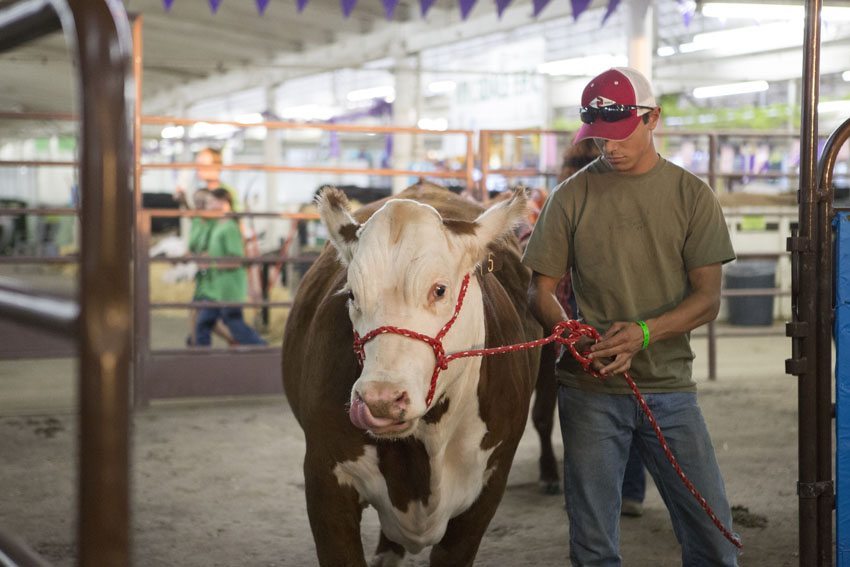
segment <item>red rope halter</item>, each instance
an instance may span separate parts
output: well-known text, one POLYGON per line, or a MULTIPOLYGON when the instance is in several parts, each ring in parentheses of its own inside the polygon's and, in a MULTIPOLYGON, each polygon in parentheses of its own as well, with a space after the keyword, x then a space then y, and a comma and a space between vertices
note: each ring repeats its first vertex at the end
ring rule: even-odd
MULTIPOLYGON (((549 336, 528 342, 489 348, 464 350, 447 355, 441 341, 454 324, 462 307, 470 279, 469 273, 463 279, 455 308, 452 316, 434 338, 411 330, 393 326, 378 327, 361 337, 355 329, 353 347, 361 369, 364 364, 365 354, 364 350, 365 344, 379 335, 389 333, 401 335, 424 342, 432 348, 436 360, 426 400, 426 408, 431 405, 440 372, 448 368, 448 363, 459 358, 503 354, 540 347, 553 342, 564 345, 588 374, 604 380, 604 376, 600 375, 592 366, 593 361, 578 350, 575 345, 580 340, 586 336, 599 342, 601 336, 594 327, 575 320, 560 321, 554 326, 549 336), (569 330, 568 336, 563 335, 569 330)), ((643 397, 630 373, 624 372, 623 376, 633 393, 639 405, 649 421, 669 462, 684 485, 697 501, 723 536, 739 549, 743 548, 741 541, 724 526, 705 499, 685 474, 671 450, 651 410, 643 397)))

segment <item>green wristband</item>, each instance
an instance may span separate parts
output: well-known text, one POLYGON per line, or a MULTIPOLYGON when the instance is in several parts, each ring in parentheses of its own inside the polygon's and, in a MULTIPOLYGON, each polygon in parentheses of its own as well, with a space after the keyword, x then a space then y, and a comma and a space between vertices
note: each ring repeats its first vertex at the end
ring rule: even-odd
POLYGON ((645 321, 641 320, 635 321, 641 328, 643 333, 643 337, 642 350, 644 350, 648 347, 650 340, 650 332, 648 326, 645 321))

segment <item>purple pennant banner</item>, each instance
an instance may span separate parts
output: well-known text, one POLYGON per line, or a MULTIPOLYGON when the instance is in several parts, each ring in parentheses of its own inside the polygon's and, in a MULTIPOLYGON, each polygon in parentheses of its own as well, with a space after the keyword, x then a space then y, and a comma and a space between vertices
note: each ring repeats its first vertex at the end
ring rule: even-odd
POLYGON ((573 13, 574 21, 577 21, 581 14, 590 6, 591 0, 570 0, 572 8, 573 13))
POLYGON ((678 8, 682 16, 685 27, 688 29, 690 25, 695 14, 696 7, 696 3, 692 1, 686 0, 678 0, 678 8))
POLYGON ((213 14, 217 13, 217 12, 222 1, 223 0, 209 0, 209 4, 212 12, 213 14))
POLYGON ((621 0, 609 0, 607 8, 602 20, 602 25, 604 25, 612 14, 613 14, 619 5, 621 0))
POLYGON ((466 20, 475 4, 477 0, 459 0, 460 9, 462 20, 466 20))
POLYGON ((422 17, 425 17, 430 9, 437 0, 419 0, 421 12, 422 17))
POLYGON ((171 8, 174 0, 163 0, 163 4, 166 11, 170 11, 171 8))
POLYGON ((303 11, 307 4, 308 0, 296 0, 297 11, 299 12, 299 13, 303 11))
POLYGON ((394 11, 400 0, 382 0, 383 7, 384 5, 385 16, 387 20, 392 20, 394 15, 394 11))
POLYGON ((547 5, 549 2, 549 0, 533 0, 533 17, 537 17, 547 5))
POLYGON ((503 14, 503 13, 508 6, 510 4, 511 0, 496 0, 496 2, 498 17, 501 18, 503 14))
POLYGON ((269 3, 269 0, 256 0, 257 8, 260 15, 263 15, 269 3))
POLYGON ((340 0, 343 13, 344 17, 347 18, 350 16, 358 0, 340 0))

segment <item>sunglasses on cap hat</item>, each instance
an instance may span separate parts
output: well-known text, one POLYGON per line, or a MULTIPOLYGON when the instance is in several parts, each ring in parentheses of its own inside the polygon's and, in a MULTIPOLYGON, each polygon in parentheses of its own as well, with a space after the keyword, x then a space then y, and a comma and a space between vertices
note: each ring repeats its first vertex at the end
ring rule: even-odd
POLYGON ((587 124, 591 124, 600 119, 605 122, 616 122, 627 118, 633 116, 632 111, 639 109, 653 110, 654 107, 635 105, 626 105, 616 104, 598 107, 588 106, 580 107, 580 118, 583 123, 587 124))

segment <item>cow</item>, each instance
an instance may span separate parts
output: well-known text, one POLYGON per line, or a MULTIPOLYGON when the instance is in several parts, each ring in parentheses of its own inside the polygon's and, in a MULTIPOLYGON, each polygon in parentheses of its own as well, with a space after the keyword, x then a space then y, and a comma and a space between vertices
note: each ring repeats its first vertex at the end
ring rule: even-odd
POLYGON ((407 551, 415 554, 430 546, 430 565, 471 565, 503 494, 512 460, 525 426, 537 371, 539 348, 488 357, 459 358, 444 367, 431 391, 437 349, 424 341, 388 332, 362 344, 362 369, 353 350, 355 339, 387 324, 433 337, 453 318, 465 276, 471 273, 463 302, 441 344, 446 353, 524 342, 541 336, 541 328, 525 306, 529 273, 520 263, 520 250, 510 230, 524 213, 526 198, 523 192, 487 210, 432 184, 420 183, 400 194, 349 213, 346 195, 332 187, 318 195, 317 204, 331 241, 302 280, 286 325, 282 350, 284 391, 306 438, 304 469, 307 510, 320 565, 366 565, 360 533, 361 512, 368 504, 376 508, 382 530, 371 565, 398 565, 407 551))

